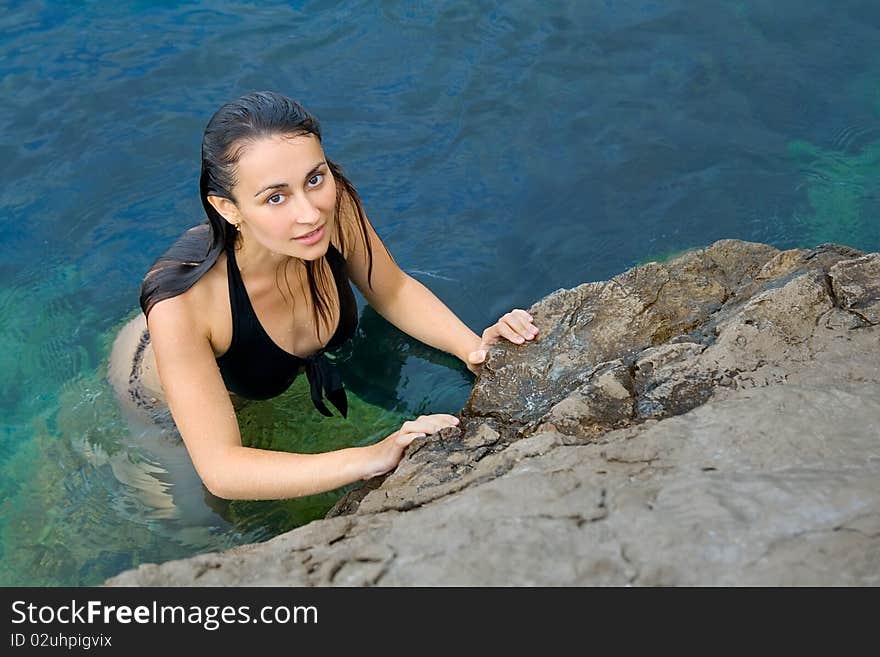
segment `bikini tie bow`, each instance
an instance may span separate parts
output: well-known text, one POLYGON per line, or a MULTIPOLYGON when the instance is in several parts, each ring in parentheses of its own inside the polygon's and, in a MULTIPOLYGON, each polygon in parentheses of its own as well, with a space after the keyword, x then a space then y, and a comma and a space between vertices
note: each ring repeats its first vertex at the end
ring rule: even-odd
POLYGON ((347 400, 341 376, 336 367, 326 356, 322 351, 304 359, 306 363, 306 376, 310 384, 311 398, 318 411, 324 416, 332 417, 332 413, 323 402, 323 397, 326 393, 326 398, 346 419, 348 407, 347 400))

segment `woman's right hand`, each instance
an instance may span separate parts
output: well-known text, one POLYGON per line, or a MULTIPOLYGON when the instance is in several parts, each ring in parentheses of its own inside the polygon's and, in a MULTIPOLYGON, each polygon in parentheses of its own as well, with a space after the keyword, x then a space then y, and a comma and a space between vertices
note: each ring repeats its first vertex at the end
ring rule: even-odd
POLYGON ((460 421, 455 416, 446 414, 422 415, 414 420, 404 422, 400 429, 379 442, 365 448, 370 456, 368 470, 363 479, 367 479, 384 474, 394 469, 400 461, 407 446, 416 438, 440 431, 442 428, 457 426, 460 421))

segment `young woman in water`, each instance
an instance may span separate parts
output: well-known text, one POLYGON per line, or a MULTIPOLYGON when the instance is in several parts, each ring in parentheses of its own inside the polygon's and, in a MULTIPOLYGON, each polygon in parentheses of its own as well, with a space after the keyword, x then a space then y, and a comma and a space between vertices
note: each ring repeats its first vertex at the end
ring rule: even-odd
POLYGON ((324 397, 345 416, 347 405, 341 378, 324 353, 353 337, 358 315, 349 279, 377 311, 398 328, 426 344, 459 357, 473 373, 479 371, 490 345, 503 338, 520 345, 538 334, 527 312, 516 308, 477 336, 424 286, 400 270, 369 222, 355 188, 324 154, 318 122, 295 101, 273 92, 247 94, 220 108, 207 124, 203 139, 200 195, 208 221, 185 232, 154 264, 144 279, 140 301, 143 312, 122 329, 114 345, 109 371, 120 398, 158 422, 173 420, 201 482, 215 496, 227 499, 286 499, 327 491, 394 470, 411 440, 459 423, 452 414, 425 415, 403 423, 400 429, 375 444, 316 454, 300 454, 243 447, 233 402, 238 398, 267 399, 283 393, 301 372, 308 376, 313 403, 322 414, 331 415, 324 397))

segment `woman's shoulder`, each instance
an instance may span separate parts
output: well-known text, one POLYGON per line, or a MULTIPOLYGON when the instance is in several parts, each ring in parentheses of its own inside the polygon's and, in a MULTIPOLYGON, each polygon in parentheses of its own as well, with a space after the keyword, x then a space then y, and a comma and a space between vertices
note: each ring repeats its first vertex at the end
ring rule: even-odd
POLYGON ((177 295, 156 302, 149 314, 148 324, 161 323, 178 331, 182 330, 191 331, 195 335, 210 336, 218 311, 222 311, 223 302, 228 299, 226 267, 227 259, 226 253, 222 250, 214 264, 185 291, 177 295))

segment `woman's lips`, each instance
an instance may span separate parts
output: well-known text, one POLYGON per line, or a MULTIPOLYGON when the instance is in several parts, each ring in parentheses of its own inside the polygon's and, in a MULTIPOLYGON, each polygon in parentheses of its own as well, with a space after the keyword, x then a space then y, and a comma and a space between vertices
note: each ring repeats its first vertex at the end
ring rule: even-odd
POLYGON ((296 241, 303 244, 310 245, 317 243, 324 235, 324 226, 321 227, 312 232, 304 236, 297 238, 292 238, 296 241))

